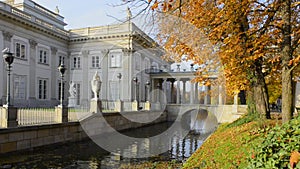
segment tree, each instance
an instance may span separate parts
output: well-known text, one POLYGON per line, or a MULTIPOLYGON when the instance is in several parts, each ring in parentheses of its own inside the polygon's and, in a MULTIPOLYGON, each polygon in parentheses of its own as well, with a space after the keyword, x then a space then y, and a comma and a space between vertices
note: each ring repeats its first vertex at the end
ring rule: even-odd
MULTIPOLYGON (((226 85, 229 93, 244 90, 252 91, 253 95, 256 110, 266 118, 270 118, 268 98, 268 90, 265 80, 266 76, 274 76, 280 72, 282 78, 283 122, 289 120, 292 116, 293 99, 292 78, 294 68, 298 65, 299 57, 297 53, 299 44, 299 9, 300 3, 295 0, 189 0, 184 1, 180 0, 148 0, 149 10, 154 10, 160 13, 172 15, 182 18, 203 32, 214 46, 218 46, 218 53, 222 66, 220 70, 224 70, 224 75, 226 79, 226 85), (268 68, 267 72, 262 70, 268 68)), ((170 53, 180 56, 184 54, 190 59, 201 65, 206 64, 207 60, 212 58, 202 56, 197 54, 199 49, 194 47, 199 40, 195 34, 190 33, 190 39, 195 43, 184 43, 179 35, 180 29, 176 30, 178 24, 172 24, 173 29, 170 33, 164 30, 171 30, 163 28, 170 23, 164 20, 160 31, 160 35, 167 35, 163 41, 166 50, 172 51, 170 53)), ((198 80, 204 80, 205 70, 201 70, 198 80)))
POLYGON ((295 1, 291 0, 284 0, 279 14, 278 15, 278 22, 275 24, 281 33, 280 44, 281 52, 282 74, 282 116, 283 122, 287 122, 292 118, 293 114, 293 86, 292 81, 294 68, 298 65, 299 55, 297 58, 297 49, 299 46, 300 40, 299 42, 300 36, 300 16, 299 12, 300 6, 300 2, 295 1))

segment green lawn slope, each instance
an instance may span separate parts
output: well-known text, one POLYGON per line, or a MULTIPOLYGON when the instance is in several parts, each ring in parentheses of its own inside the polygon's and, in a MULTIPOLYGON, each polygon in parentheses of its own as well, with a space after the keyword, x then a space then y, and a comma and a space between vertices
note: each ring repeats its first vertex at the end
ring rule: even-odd
MULTIPOLYGON (((260 121, 256 117, 248 115, 230 124, 222 124, 188 160, 184 163, 183 168, 186 169, 196 169, 198 168, 213 169, 252 168, 250 169, 265 168, 291 168, 290 159, 292 152, 300 152, 300 118, 298 117, 286 124, 280 125, 280 121, 277 116, 272 119, 265 122, 260 121)), ((295 163, 293 167, 299 168, 300 164, 295 163)), ((295 156, 295 161, 299 162, 299 157, 295 156)))

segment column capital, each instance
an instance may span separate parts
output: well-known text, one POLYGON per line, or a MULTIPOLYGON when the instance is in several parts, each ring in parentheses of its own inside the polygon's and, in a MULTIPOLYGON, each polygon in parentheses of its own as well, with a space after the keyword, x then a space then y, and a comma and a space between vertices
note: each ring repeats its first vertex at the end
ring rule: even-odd
POLYGON ((87 57, 89 54, 89 50, 85 50, 81 52, 84 57, 87 57))
POLYGON ((35 40, 31 39, 29 39, 30 48, 34 49, 35 47, 36 49, 37 44, 38 44, 35 40))
POLYGON ((57 48, 52 46, 49 48, 51 49, 51 53, 55 55, 56 55, 57 51, 57 48))
POLYGON ((3 34, 2 32, 4 39, 4 40, 9 41, 11 41, 11 39, 13 36, 13 34, 7 31, 3 31, 3 34))

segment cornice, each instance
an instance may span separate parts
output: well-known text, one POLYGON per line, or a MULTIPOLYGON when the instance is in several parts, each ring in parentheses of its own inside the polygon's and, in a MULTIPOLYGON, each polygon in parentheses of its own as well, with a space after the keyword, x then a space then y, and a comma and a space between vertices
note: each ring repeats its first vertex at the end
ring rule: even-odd
POLYGON ((7 20, 12 20, 21 24, 28 26, 32 28, 43 32, 47 34, 55 37, 60 39, 69 41, 69 34, 68 32, 64 32, 65 33, 67 33, 67 35, 63 33, 63 30, 51 30, 51 29, 33 22, 29 20, 22 17, 0 9, 0 17, 2 16, 7 20))

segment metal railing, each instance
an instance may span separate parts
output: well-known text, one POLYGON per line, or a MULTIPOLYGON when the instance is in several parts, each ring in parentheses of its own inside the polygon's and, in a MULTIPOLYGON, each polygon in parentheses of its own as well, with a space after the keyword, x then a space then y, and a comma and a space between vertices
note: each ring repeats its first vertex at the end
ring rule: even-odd
POLYGON ((37 125, 44 124, 48 124, 55 123, 57 118, 58 118, 54 108, 18 108, 17 111, 17 117, 18 125, 21 126, 37 125))

